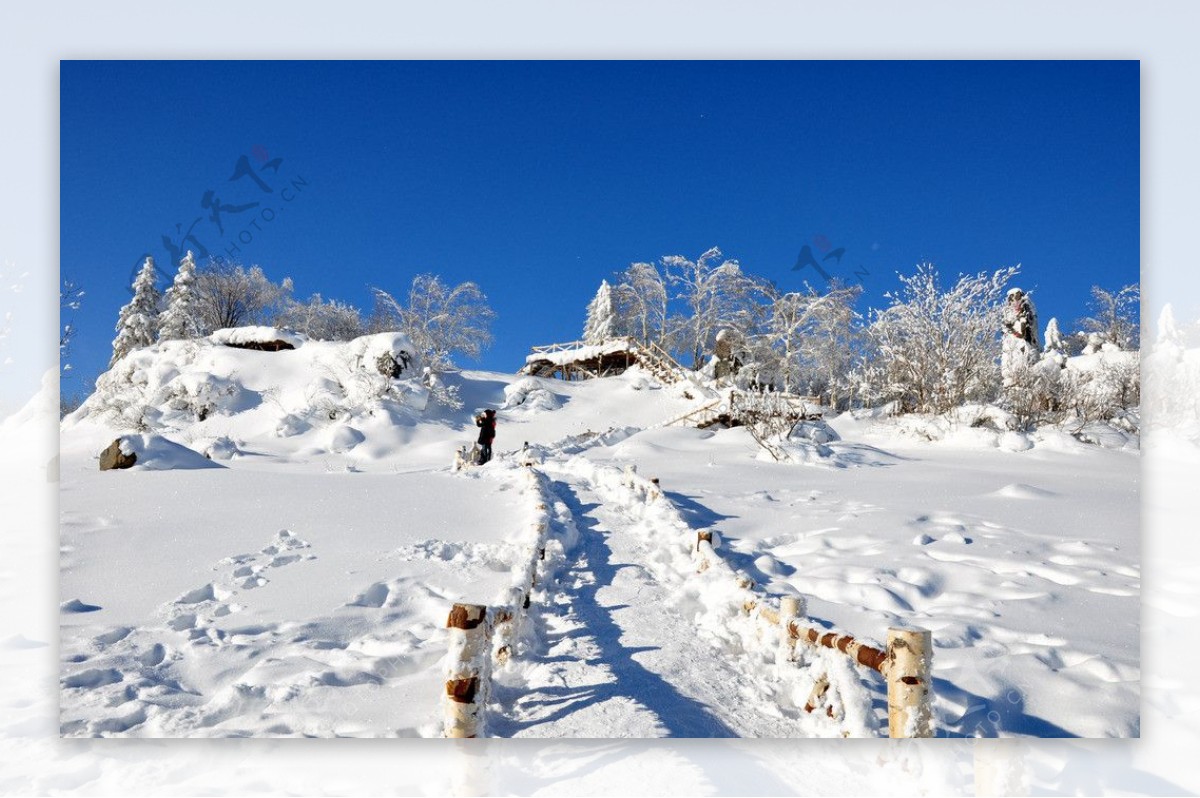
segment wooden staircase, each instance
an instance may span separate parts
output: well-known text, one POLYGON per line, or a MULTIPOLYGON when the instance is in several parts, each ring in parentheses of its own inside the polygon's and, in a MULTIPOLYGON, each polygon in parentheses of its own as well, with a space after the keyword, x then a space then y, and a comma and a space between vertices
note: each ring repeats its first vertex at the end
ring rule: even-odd
POLYGON ((652 342, 647 344, 637 341, 631 341, 639 364, 653 376, 665 385, 677 383, 685 379, 687 372, 674 358, 657 344, 652 342))

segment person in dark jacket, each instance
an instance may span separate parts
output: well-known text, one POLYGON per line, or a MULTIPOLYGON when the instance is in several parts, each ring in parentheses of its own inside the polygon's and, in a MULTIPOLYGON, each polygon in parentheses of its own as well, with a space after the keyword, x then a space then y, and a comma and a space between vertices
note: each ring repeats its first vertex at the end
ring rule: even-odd
POLYGON ((476 416, 475 421, 480 430, 478 441, 480 448, 480 465, 489 462, 492 456, 492 443, 495 437, 495 409, 486 409, 483 415, 476 416))

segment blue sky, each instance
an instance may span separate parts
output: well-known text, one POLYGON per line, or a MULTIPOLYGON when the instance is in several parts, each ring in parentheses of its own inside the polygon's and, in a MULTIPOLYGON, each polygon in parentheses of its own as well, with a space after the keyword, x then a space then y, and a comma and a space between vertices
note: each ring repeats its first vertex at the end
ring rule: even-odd
POLYGON ((61 64, 61 273, 86 288, 66 393, 106 368, 116 318, 139 258, 148 252, 171 274, 164 234, 178 244, 188 232, 211 253, 259 265, 274 279, 291 276, 301 297, 316 292, 369 308, 371 285, 402 293, 420 271, 480 283, 498 314, 494 343, 478 366, 515 371, 531 345, 579 337, 585 308, 600 281, 633 262, 675 253, 695 257, 712 245, 786 289, 822 280, 812 269, 793 270, 801 248, 846 250, 830 274, 864 283, 862 309, 883 304, 896 275, 927 259, 949 276, 1022 263, 1021 286, 1033 290, 1043 322, 1056 315, 1065 325, 1085 312, 1091 284, 1116 288, 1139 280, 1139 64, 1135 62, 66 62, 61 64), (214 201, 223 207, 220 230, 210 215, 214 201))

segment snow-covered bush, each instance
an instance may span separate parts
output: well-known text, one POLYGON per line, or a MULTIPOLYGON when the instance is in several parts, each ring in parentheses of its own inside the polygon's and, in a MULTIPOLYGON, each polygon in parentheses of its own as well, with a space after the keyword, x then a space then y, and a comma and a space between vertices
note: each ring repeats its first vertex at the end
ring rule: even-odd
POLYGON ((359 310, 353 306, 336 300, 325 300, 318 292, 304 302, 287 299, 274 319, 274 325, 298 332, 312 340, 335 341, 349 341, 366 334, 367 330, 359 310))
POLYGON ((1104 351, 1072 358, 1062 375, 1059 402, 1066 422, 1081 424, 1098 421, 1112 421, 1119 418, 1127 418, 1126 411, 1139 406, 1141 401, 1140 378, 1140 354, 1136 352, 1122 352, 1107 343, 1104 351))

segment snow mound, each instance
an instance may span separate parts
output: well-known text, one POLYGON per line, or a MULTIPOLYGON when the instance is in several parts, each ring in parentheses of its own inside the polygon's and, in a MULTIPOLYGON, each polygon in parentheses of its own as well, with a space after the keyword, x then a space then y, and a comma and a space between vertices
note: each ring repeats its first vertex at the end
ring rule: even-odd
POLYGON ((365 441, 366 437, 359 429, 346 425, 341 425, 332 428, 328 436, 328 447, 330 451, 341 453, 347 452, 365 441))
POLYGON ((223 468, 217 463, 213 462, 194 450, 156 434, 150 433, 124 435, 120 440, 120 450, 125 455, 134 454, 136 458, 132 470, 168 470, 214 468, 223 468))
POLYGON ((788 440, 809 441, 818 444, 825 444, 840 440, 838 433, 823 420, 811 420, 798 422, 789 432, 788 440))
POLYGON ((407 336, 394 332, 369 335, 346 342, 308 341, 287 332, 275 339, 276 328, 251 327, 222 330, 205 339, 168 341, 132 351, 96 380, 96 391, 61 424, 68 439, 88 446, 131 432, 161 434, 186 443, 216 459, 229 459, 247 449, 290 456, 303 449, 312 452, 345 452, 362 443, 364 435, 377 434, 377 448, 393 451, 405 442, 404 432, 419 420, 429 397, 415 349, 407 336), (303 345, 271 352, 225 345, 231 343, 271 339, 303 345), (357 433, 338 431, 350 424, 357 433))
POLYGON ((559 398, 549 390, 543 380, 533 377, 526 377, 504 388, 505 401, 501 409, 505 410, 534 411, 551 411, 559 409, 561 405, 559 398))
POLYGON ((1054 496, 1059 495, 1052 491, 1022 483, 1015 483, 1004 486, 990 495, 1006 498, 1032 500, 1054 497, 1054 496))
POLYGON ((219 436, 211 442, 208 446, 204 448, 204 453, 206 457, 212 460, 229 460, 243 453, 241 449, 236 442, 226 436, 219 436))

